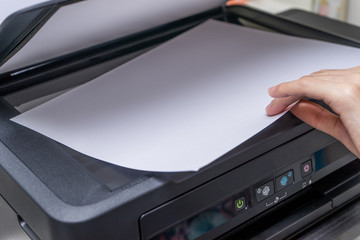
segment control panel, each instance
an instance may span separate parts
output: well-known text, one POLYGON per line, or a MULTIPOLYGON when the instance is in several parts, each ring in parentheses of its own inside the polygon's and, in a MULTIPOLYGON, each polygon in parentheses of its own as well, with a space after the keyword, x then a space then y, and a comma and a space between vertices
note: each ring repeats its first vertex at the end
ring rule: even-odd
POLYGON ((242 210, 253 208, 260 208, 256 206, 264 207, 268 208, 275 205, 280 202, 292 195, 299 190, 303 189, 312 184, 311 175, 313 171, 313 165, 314 157, 298 162, 279 174, 275 174, 273 178, 267 179, 260 183, 249 189, 244 191, 244 197, 237 199, 235 202, 234 208, 237 213, 241 213, 241 209, 242 210), (241 206, 247 206, 245 207, 239 207, 239 203, 238 201, 242 202, 241 206), (247 199, 245 196, 247 194, 247 199))
MULTIPOLYGON (((357 158, 352 154, 339 142, 333 142, 325 147, 306 156, 299 157, 300 153, 296 160, 292 159, 292 154, 287 154, 288 158, 284 157, 284 154, 268 154, 249 162, 241 167, 237 168, 220 178, 205 185, 201 189, 197 189, 190 193, 150 213, 146 217, 146 221, 152 222, 156 219, 160 220, 161 213, 179 213, 175 210, 184 206, 183 202, 192 203, 195 199, 197 204, 201 204, 205 201, 210 202, 200 210, 187 209, 189 213, 196 213, 190 217, 176 218, 173 219, 182 219, 173 222, 170 227, 164 228, 169 223, 165 221, 155 234, 145 239, 157 240, 178 239, 207 239, 208 236, 217 236, 218 233, 228 231, 233 228, 240 226, 248 220, 265 212, 283 203, 289 198, 300 192, 337 169, 338 169, 357 158)), ((191 204, 187 207, 191 208, 191 204)), ((168 220, 173 216, 169 216, 168 220)), ((141 220, 145 221, 145 217, 141 220)))
POLYGON ((198 230, 194 230, 195 226, 206 223, 207 231, 220 227, 225 223, 244 216, 244 220, 250 216, 254 216, 278 204, 312 183, 311 176, 312 178, 313 164, 314 158, 310 157, 292 164, 285 169, 276 172, 265 178, 264 180, 245 190, 237 193, 217 204, 182 222, 167 230, 151 240, 169 239, 173 239, 174 236, 182 235, 186 232, 193 240, 203 235, 198 230))

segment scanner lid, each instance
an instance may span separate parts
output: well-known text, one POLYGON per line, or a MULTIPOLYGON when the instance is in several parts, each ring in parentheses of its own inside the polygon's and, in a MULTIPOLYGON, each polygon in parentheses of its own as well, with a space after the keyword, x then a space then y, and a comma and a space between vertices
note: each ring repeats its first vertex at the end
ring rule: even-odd
POLYGON ((0 71, 2 66, 23 47, 28 43, 28 42, 51 16, 51 15, 55 13, 57 9, 66 4, 74 2, 76 0, 53 0, 49 1, 43 0, 15 1, 6 0, 6 2, 0 11, 0 71))
POLYGON ((116 0, 54 0, 50 1, 42 0, 35 0, 29 1, 25 4, 20 1, 15 1, 18 5, 14 7, 14 1, 5 0, 10 7, 0 10, 0 74, 11 74, 36 64, 61 56, 110 41, 137 33, 216 8, 221 6, 224 0, 200 0, 196 1, 190 0, 175 1, 159 0, 120 1, 116 0), (13 14, 9 9, 20 9, 13 14), (25 10, 20 8, 26 6, 25 10), (35 2, 35 5, 28 5, 35 2), (3 18, 7 14, 11 15, 3 18))

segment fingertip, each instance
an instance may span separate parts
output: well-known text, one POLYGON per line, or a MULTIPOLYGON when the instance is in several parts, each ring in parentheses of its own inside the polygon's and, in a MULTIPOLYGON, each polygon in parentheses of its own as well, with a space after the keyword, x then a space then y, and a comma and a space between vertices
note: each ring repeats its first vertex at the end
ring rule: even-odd
POLYGON ((273 86, 268 89, 268 93, 271 97, 272 96, 275 90, 276 86, 273 86))
POLYGON ((267 115, 270 116, 271 116, 270 113, 271 113, 270 108, 271 110, 271 103, 268 105, 267 106, 265 109, 267 115))
POLYGON ((270 116, 274 116, 279 114, 284 111, 284 109, 279 107, 278 105, 274 104, 273 100, 266 108, 265 110, 267 115, 270 116))

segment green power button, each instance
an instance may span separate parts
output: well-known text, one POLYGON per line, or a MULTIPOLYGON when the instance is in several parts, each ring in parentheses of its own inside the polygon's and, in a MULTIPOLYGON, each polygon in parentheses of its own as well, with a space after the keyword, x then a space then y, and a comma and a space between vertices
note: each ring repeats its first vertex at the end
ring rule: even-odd
POLYGON ((235 201, 235 207, 236 211, 240 211, 246 208, 246 201, 245 197, 242 197, 238 199, 235 201))

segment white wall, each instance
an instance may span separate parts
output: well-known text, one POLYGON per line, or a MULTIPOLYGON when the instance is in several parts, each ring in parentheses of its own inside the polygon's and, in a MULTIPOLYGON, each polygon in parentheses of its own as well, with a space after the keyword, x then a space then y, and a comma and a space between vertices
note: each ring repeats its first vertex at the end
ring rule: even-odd
POLYGON ((347 17, 348 22, 353 24, 356 25, 360 26, 360 1, 358 0, 349 0, 348 13, 348 19, 347 17))
POLYGON ((261 10, 273 13, 278 13, 293 8, 301 9, 310 11, 312 8, 312 0, 251 0, 246 4, 255 8, 261 9, 261 10))

